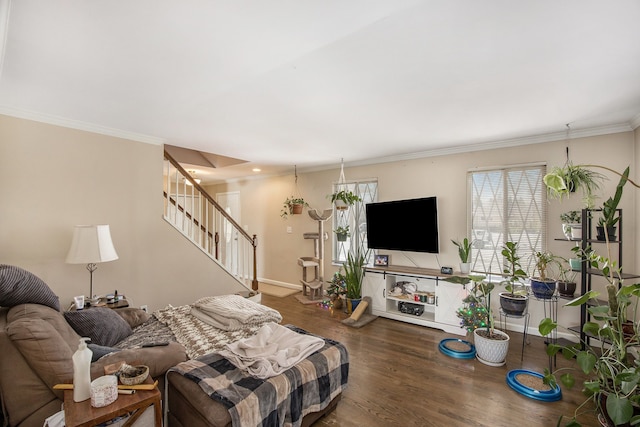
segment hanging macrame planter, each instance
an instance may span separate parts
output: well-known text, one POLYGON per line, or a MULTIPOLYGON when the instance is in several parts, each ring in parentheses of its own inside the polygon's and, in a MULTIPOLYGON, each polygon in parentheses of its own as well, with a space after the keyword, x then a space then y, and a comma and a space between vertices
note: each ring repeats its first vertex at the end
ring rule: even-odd
POLYGON ((331 195, 331 200, 334 204, 337 210, 342 211, 347 210, 350 206, 359 201, 361 201, 361 199, 348 189, 344 173, 344 164, 342 159, 341 164, 340 174, 337 186, 337 191, 331 195))
POLYGON ((294 166, 295 186, 294 193, 296 194, 287 198, 283 203, 283 207, 281 211, 281 217, 286 219, 288 215, 292 215, 301 214, 304 208, 309 206, 307 202, 299 194, 297 183, 297 168, 298 167, 294 166))

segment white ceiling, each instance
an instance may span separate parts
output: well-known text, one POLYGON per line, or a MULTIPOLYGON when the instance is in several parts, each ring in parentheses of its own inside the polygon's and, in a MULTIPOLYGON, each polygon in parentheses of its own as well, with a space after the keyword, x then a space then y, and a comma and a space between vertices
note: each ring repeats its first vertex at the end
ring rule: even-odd
POLYGON ((573 131, 626 131, 640 125, 640 0, 560 0, 179 0, 0 0, 0 39, 4 47, 0 60, 0 112, 149 141, 172 144, 250 161, 217 173, 240 174, 257 165, 270 172, 297 165, 300 170, 339 165, 341 157, 348 164, 447 150, 469 150, 500 143, 562 137, 567 122, 573 131))

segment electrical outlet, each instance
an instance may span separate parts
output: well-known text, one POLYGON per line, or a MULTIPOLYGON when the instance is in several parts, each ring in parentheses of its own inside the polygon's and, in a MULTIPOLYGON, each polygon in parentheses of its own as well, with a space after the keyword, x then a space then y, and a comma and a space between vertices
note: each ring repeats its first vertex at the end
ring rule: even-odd
POLYGON ((287 226, 286 230, 288 234, 292 233, 292 228, 291 226, 287 226))
POLYGON ((146 312, 148 313, 148 306, 146 305, 141 305, 140 308, 141 309, 146 312))

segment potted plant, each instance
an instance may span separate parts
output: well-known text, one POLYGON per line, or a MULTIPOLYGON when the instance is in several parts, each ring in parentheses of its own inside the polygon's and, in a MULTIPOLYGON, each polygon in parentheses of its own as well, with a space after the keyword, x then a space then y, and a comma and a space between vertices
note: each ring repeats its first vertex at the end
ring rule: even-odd
POLYGON ((281 211, 281 217, 287 219, 288 215, 301 214, 304 207, 308 207, 308 204, 303 198, 299 197, 289 196, 283 203, 283 207, 281 211))
POLYGON ((609 197, 602 205, 601 217, 599 219, 597 229, 597 239, 603 241, 616 241, 616 225, 619 220, 619 216, 617 214, 617 208, 622 196, 624 186, 628 180, 629 168, 628 166, 623 173, 616 188, 616 191, 613 197, 609 197))
POLYGON ((459 308, 456 313, 461 320, 461 327, 474 334, 474 341, 476 349, 476 358, 481 362, 490 366, 501 366, 505 364, 509 343, 509 337, 506 333, 494 328, 494 317, 491 307, 491 293, 495 285, 484 280, 486 276, 478 275, 470 275, 468 276, 452 276, 444 279, 449 282, 461 284, 465 286, 472 283, 467 295, 463 300, 463 306, 459 308))
POLYGON ((523 281, 526 277, 526 273, 522 268, 520 262, 520 258, 517 254, 517 243, 509 241, 504 244, 501 254, 504 258, 505 264, 503 271, 505 278, 500 284, 505 286, 506 292, 499 293, 500 299, 500 304, 503 312, 509 315, 522 316, 527 308, 528 302, 528 296, 523 281))
POLYGON ((343 299, 346 293, 346 288, 345 277, 342 271, 342 267, 336 272, 334 274, 330 282, 328 282, 327 293, 332 303, 332 307, 336 309, 341 309, 343 304, 343 299))
POLYGON ((535 263, 535 271, 539 272, 539 276, 530 277, 531 289, 534 295, 535 296, 540 299, 550 299, 555 292, 556 286, 556 280, 547 276, 547 270, 553 262, 557 262, 554 255, 552 253, 545 251, 544 252, 538 251, 534 253, 535 263))
POLYGON ((556 198, 560 199, 581 188, 584 196, 583 201, 586 208, 593 208, 595 199, 594 191, 599 189, 601 183, 605 178, 605 176, 588 168, 596 165, 574 165, 570 162, 561 167, 554 167, 551 172, 545 175, 543 179, 547 189, 547 193, 550 198, 556 198))
POLYGON ((331 202, 335 204, 337 210, 346 210, 350 206, 358 202, 363 200, 351 191, 347 190, 339 190, 331 195, 331 202))
POLYGON ((561 214, 560 217, 562 224, 562 229, 565 236, 569 241, 573 239, 578 240, 582 238, 581 216, 581 212, 576 210, 572 210, 561 214))
POLYGON ((345 226, 340 226, 336 229, 333 231, 335 232, 337 237, 337 241, 342 241, 342 242, 346 241, 349 235, 349 225, 345 226))
POLYGON ((366 266, 368 258, 368 252, 365 254, 358 250, 354 253, 350 252, 347 255, 347 259, 343 265, 344 271, 344 276, 346 293, 347 313, 350 314, 358 305, 361 299, 362 282, 364 275, 364 267, 366 266))
MULTIPOLYGON (((602 275, 608 282, 606 286, 609 302, 605 305, 592 305, 600 293, 594 291, 590 291, 567 303, 566 306, 579 306, 584 304, 594 321, 590 321, 584 324, 583 331, 589 335, 597 338, 597 345, 590 345, 591 341, 567 345, 548 344, 547 353, 553 357, 559 352, 568 360, 575 359, 578 368, 588 377, 583 383, 585 393, 588 397, 575 411, 567 426, 580 426, 576 418, 587 402, 593 401, 602 426, 635 425, 640 419, 640 365, 632 355, 640 342, 637 326, 627 320, 628 313, 637 314, 639 307, 640 283, 624 284, 620 270, 615 263, 590 251, 585 256, 590 266, 601 271, 602 275)), ((566 387, 571 388, 575 381, 571 368, 561 368, 554 372, 545 369, 544 383, 553 386, 557 383, 556 375, 561 374, 560 381, 566 387)), ((544 336, 556 329, 558 324, 549 318, 545 318, 539 324, 539 333, 544 336)))
POLYGON ((556 257, 557 264, 558 268, 558 277, 556 282, 556 286, 559 294, 564 297, 573 297, 577 286, 575 279, 576 273, 572 268, 570 264, 569 260, 561 257, 556 257))
POLYGON ((458 248, 458 253, 460 260, 460 272, 463 274, 468 274, 470 271, 470 265, 471 243, 466 236, 462 241, 451 240, 454 245, 458 248))

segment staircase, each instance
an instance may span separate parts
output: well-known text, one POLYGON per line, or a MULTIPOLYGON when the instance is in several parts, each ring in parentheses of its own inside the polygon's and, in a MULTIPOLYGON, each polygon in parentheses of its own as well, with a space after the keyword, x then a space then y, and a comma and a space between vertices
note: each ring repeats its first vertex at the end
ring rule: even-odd
POLYGON ((165 149, 164 154, 164 179, 163 183, 164 203, 163 216, 165 220, 175 228, 208 256, 238 280, 247 289, 258 290, 256 255, 257 240, 256 235, 250 236, 180 165, 165 149))

